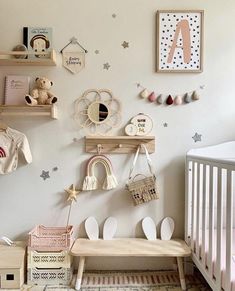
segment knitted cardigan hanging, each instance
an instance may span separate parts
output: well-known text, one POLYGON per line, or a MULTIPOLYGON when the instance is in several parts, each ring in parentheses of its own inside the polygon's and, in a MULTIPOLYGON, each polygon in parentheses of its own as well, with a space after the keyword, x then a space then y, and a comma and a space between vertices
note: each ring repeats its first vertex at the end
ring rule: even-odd
POLYGON ((102 189, 106 190, 110 190, 114 188, 118 185, 118 183, 115 176, 114 175, 111 162, 106 156, 102 155, 96 155, 94 156, 88 160, 86 171, 86 176, 83 182, 83 187, 82 189, 86 191, 94 190, 98 189, 99 184, 98 180, 94 174, 94 169, 96 164, 100 163, 104 166, 106 174, 106 176, 102 186, 102 189))

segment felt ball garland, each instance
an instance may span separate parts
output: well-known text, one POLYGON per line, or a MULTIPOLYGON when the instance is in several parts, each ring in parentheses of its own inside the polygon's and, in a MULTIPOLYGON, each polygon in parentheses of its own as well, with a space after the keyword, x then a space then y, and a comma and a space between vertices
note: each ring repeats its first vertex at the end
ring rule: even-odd
POLYGON ((200 95, 198 91, 199 89, 203 90, 205 86, 203 85, 202 85, 197 89, 190 92, 187 92, 181 95, 177 95, 174 97, 173 98, 171 94, 168 94, 164 101, 163 94, 158 94, 158 95, 153 91, 149 91, 149 90, 138 83, 137 86, 142 88, 142 90, 139 94, 141 98, 146 99, 150 102, 152 103, 156 103, 159 105, 166 104, 167 106, 176 105, 176 106, 184 104, 188 104, 194 101, 196 101, 200 100, 200 95))
POLYGON ((148 96, 148 100, 151 102, 153 102, 157 99, 156 98, 155 92, 153 92, 148 96))
POLYGON ((174 101, 171 95, 170 94, 166 100, 166 104, 168 105, 172 105, 174 102, 174 101))

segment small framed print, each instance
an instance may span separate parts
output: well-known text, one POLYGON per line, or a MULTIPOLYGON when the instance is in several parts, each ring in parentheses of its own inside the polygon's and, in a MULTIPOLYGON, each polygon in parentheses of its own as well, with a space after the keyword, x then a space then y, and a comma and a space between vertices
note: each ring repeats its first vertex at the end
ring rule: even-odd
POLYGON ((200 10, 162 10, 157 12, 157 72, 181 72, 186 73, 188 72, 199 73, 203 71, 203 35, 204 15, 204 11, 200 10))

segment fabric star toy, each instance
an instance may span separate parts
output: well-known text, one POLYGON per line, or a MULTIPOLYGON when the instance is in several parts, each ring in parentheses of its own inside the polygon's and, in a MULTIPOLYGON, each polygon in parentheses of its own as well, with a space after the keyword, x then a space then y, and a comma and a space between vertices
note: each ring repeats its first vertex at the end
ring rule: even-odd
POLYGON ((68 201, 72 201, 70 202, 75 201, 77 202, 76 196, 82 191, 77 190, 74 185, 75 184, 72 184, 69 189, 65 189, 65 192, 69 193, 68 194, 67 202, 68 201))

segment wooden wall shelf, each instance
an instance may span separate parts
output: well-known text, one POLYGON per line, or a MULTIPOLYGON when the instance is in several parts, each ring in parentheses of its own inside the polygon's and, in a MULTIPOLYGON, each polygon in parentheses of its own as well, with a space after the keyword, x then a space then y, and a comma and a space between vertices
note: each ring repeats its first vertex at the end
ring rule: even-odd
MULTIPOLYGON (((148 150, 149 153, 154 153, 155 151, 155 137, 153 136, 104 136, 106 137, 100 136, 86 136, 85 139, 85 151, 88 153, 97 153, 99 148, 100 148, 100 152, 105 154, 110 153, 115 153, 122 154, 131 153, 135 152, 139 144, 144 144, 148 150)), ((141 153, 143 153, 143 150, 141 150, 141 153)))
MULTIPOLYGON (((13 56, 22 55, 27 55, 27 56, 36 54, 33 52, 4 51, 0 51, 0 66, 56 66, 56 54, 55 50, 52 50, 52 51, 48 53, 48 58, 44 58, 24 59, 16 58, 13 56)), ((40 55, 45 55, 45 53, 37 53, 40 55)))
POLYGON ((0 116, 24 116, 22 117, 29 116, 42 116, 51 117, 52 119, 56 119, 58 118, 57 107, 56 105, 39 105, 35 106, 19 105, 0 105, 0 116))

